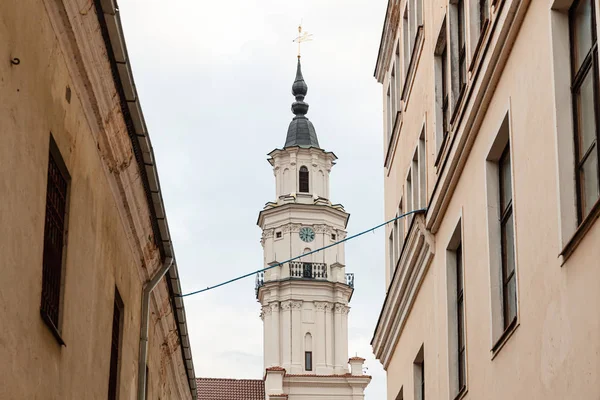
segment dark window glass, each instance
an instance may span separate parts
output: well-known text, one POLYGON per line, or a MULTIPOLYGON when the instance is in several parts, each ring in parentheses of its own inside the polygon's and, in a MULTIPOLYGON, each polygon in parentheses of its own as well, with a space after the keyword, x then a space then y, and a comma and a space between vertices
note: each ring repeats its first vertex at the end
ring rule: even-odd
POLYGON ((309 191, 309 172, 307 168, 308 167, 302 166, 299 171, 299 191, 304 193, 308 193, 309 191))
POLYGON ((65 225, 68 182, 51 151, 49 157, 46 204, 43 257, 41 306, 41 314, 46 323, 50 324, 54 331, 58 332, 59 324, 63 252, 65 233, 65 225))
POLYGON ((420 369, 421 377, 420 375, 421 381, 420 394, 421 400, 425 400, 425 375, 424 360, 423 360, 420 365, 420 369))
POLYGON ((441 56, 441 72, 442 100, 442 115, 443 121, 442 125, 443 129, 443 137, 445 138, 448 133, 448 127, 449 115, 448 117, 449 105, 448 91, 447 80, 447 47, 444 43, 444 47, 441 56))
POLYGON ((120 346, 121 323, 122 305, 118 293, 115 293, 112 327, 111 342, 111 351, 110 364, 109 377, 108 400, 116 400, 118 391, 118 376, 119 368, 120 346))
POLYGON ((479 24, 480 34, 483 30, 484 25, 487 20, 488 20, 489 16, 489 5, 488 0, 479 0, 479 24))
POLYGON ((506 328, 516 319, 516 288, 515 265, 514 230, 512 195, 510 148, 508 144, 499 161, 500 202, 501 220, 501 246, 502 268, 503 298, 503 311, 504 327, 506 328))
POLYGON ((458 371, 458 387, 460 393, 466 385, 466 349, 464 328, 465 330, 464 321, 464 306, 463 283, 463 272, 462 249, 462 245, 459 245, 456 251, 456 283, 457 291, 456 295, 457 313, 457 352, 458 350, 457 359, 458 363, 457 367, 458 371))
POLYGON ((465 3, 463 0, 459 0, 457 4, 458 18, 458 33, 459 49, 458 47, 459 55, 459 90, 462 90, 466 83, 466 40, 465 17, 465 9, 464 11, 465 3))
POLYGON ((579 0, 574 3, 569 12, 571 49, 572 81, 572 95, 573 101, 576 161, 576 178, 578 197, 578 219, 580 223, 589 213, 600 196, 600 170, 598 161, 599 155, 599 105, 598 52, 597 48, 596 25, 594 14, 594 3, 590 0, 579 0))
POLYGON ((305 354, 305 370, 308 371, 312 371, 312 352, 310 351, 306 351, 305 354))

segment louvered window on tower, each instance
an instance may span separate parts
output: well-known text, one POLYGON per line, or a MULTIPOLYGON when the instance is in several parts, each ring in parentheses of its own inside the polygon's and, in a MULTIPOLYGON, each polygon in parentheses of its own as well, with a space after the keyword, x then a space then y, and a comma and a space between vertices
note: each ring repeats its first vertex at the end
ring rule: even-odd
POLYGON ((67 209, 68 182, 69 177, 55 142, 51 138, 49 155, 45 218, 42 278, 42 288, 40 312, 43 319, 50 328, 60 344, 65 344, 60 337, 60 317, 61 291, 63 271, 63 250, 65 239, 65 233, 67 209))
POLYGON ((308 167, 302 166, 299 171, 299 192, 304 193, 308 193, 309 191, 309 172, 307 168, 308 167))

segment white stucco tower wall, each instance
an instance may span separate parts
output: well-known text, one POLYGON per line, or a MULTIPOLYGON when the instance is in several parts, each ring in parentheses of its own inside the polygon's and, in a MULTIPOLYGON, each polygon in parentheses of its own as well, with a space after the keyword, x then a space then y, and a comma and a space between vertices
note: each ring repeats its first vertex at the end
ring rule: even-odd
POLYGON ((290 124, 284 148, 272 151, 269 155, 275 178, 276 197, 259 213, 258 224, 261 228, 265 267, 275 266, 257 277, 257 298, 260 303, 264 330, 264 360, 266 399, 287 398, 291 400, 326 399, 364 399, 364 389, 372 379, 362 373, 363 358, 351 358, 352 372, 348 368, 348 330, 349 302, 353 292, 354 276, 345 272, 344 243, 334 244, 346 238, 346 227, 349 216, 341 205, 330 202, 329 177, 337 156, 320 148, 312 123, 305 116, 309 106, 303 101, 307 91, 298 62, 298 70, 292 90, 296 100, 291 108, 296 115, 290 124), (314 251, 329 245, 333 246, 321 251, 314 251), (278 265, 293 258, 297 259, 278 265))

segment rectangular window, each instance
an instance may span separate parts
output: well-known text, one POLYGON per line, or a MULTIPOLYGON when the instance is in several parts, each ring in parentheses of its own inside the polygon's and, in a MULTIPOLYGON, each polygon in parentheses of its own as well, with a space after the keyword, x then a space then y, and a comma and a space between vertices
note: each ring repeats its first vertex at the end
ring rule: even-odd
MULTIPOLYGON (((401 218, 398 223, 399 232, 398 235, 398 244, 397 242, 398 250, 398 255, 400 256, 404 242, 405 230, 404 226, 405 222, 405 218, 401 218)), ((402 197, 399 204, 398 215, 403 215, 405 211, 404 212, 402 197)))
POLYGON ((414 380, 415 400, 425 400, 425 372, 424 351, 424 347, 422 346, 414 362, 414 380))
POLYGON ((486 158, 486 183, 487 197, 486 204, 487 214, 490 281, 492 335, 492 350, 494 354, 501 346, 505 340, 517 326, 518 303, 517 288, 517 269, 516 246, 517 240, 514 222, 514 211, 512 179, 512 170, 510 150, 510 121, 508 112, 502 121, 499 130, 486 158))
POLYGON ((402 76, 401 69, 400 46, 400 41, 399 39, 396 46, 395 57, 396 84, 397 102, 397 107, 396 111, 399 112, 401 111, 401 101, 400 97, 402 92, 402 76))
POLYGON ((65 344, 60 337, 61 301, 61 290, 62 286, 67 214, 67 205, 69 181, 70 177, 54 140, 50 138, 50 145, 47 182, 44 235, 42 280, 42 288, 40 312, 43 319, 50 328, 60 344, 65 344))
POLYGON ((436 166, 439 161, 439 156, 441 152, 443 144, 446 139, 448 128, 448 101, 447 74, 447 44, 446 23, 444 19, 438 37, 435 50, 435 90, 436 142, 436 166))
POLYGON ((456 227, 449 242, 446 253, 447 261, 447 294, 448 316, 448 340, 449 346, 448 350, 449 364, 449 385, 451 398, 455 397, 465 390, 466 386, 466 349, 464 287, 464 276, 463 247, 461 227, 461 222, 459 222, 456 227))
POLYGON ((487 21, 489 18, 489 4, 488 0, 478 0, 479 12, 479 34, 483 33, 484 26, 487 21))
POLYGON ((413 198, 412 203, 415 210, 419 208, 419 200, 420 196, 419 191, 420 191, 419 172, 419 158, 418 145, 413 156, 412 166, 411 169, 413 186, 412 189, 412 196, 413 198))
MULTIPOLYGON (((413 211, 414 210, 413 203, 413 196, 412 173, 412 167, 408 172, 408 174, 406 180, 406 202, 407 212, 413 211)), ((411 228, 410 227, 410 224, 412 220, 413 214, 410 214, 410 215, 406 217, 408 226, 407 229, 411 228)))
POLYGON ((391 91, 391 87, 388 87, 387 94, 387 98, 386 96, 387 101, 386 105, 387 109, 387 134, 388 146, 391 142, 392 132, 393 128, 392 124, 393 124, 392 110, 391 91))
POLYGON ((391 115, 392 130, 393 130, 396 114, 396 112, 398 108, 397 104, 396 83, 396 77, 395 68, 393 65, 392 68, 390 77, 391 99, 391 107, 392 107, 390 111, 391 115))
POLYGON ((465 327, 464 320, 464 306, 463 283, 463 273, 462 250, 462 242, 456 250, 456 283, 457 289, 456 294, 457 316, 456 314, 457 326, 457 348, 458 352, 457 357, 458 383, 459 393, 466 387, 466 352, 465 335, 464 331, 465 327))
POLYGON ((459 86, 459 91, 462 92, 466 83, 466 37, 465 14, 465 0, 458 0, 457 4, 458 18, 458 52, 459 86))
POLYGON ((305 370, 308 371, 312 371, 312 351, 306 351, 305 354, 305 370))
POLYGON ((418 178, 419 184, 419 208, 425 208, 426 206, 427 189, 426 188, 426 170, 427 166, 426 161, 425 138, 425 126, 423 126, 419 140, 418 151, 419 154, 418 159, 418 168, 419 174, 418 178))
POLYGON ((403 20, 403 45, 404 67, 404 78, 406 82, 409 67, 410 59, 410 42, 411 40, 410 35, 409 16, 408 1, 404 11, 403 20))
POLYGON ((595 15, 595 2, 590 0, 578 0, 570 7, 569 14, 572 79, 571 84, 574 117, 575 147, 578 223, 584 220, 600 197, 600 165, 598 161, 600 157, 599 141, 600 131, 598 122, 600 117, 599 109, 600 105, 599 90, 597 37, 595 15))
POLYGON ((395 400, 404 400, 403 392, 403 388, 401 387, 397 395, 395 400))
POLYGON ((390 284, 392 279, 395 267, 394 244, 395 246, 394 239, 394 234, 393 227, 388 240, 389 264, 390 280, 390 284))
POLYGON ((466 83, 466 41, 465 36, 466 34, 465 23, 464 0, 452 0, 449 5, 450 27, 450 82, 450 110, 452 116, 456 109, 464 83, 466 83))
POLYGON ((123 304, 117 290, 115 288, 115 297, 114 301, 112 325, 111 342, 111 351, 109 377, 108 400, 116 400, 118 396, 120 361, 121 334, 122 328, 122 316, 123 304))
POLYGON ((510 145, 507 145, 499 161, 499 184, 501 239, 502 275, 503 299, 503 308, 504 328, 507 329, 513 322, 516 318, 516 288, 515 265, 514 230, 514 225, 512 207, 511 163, 510 156, 510 145))

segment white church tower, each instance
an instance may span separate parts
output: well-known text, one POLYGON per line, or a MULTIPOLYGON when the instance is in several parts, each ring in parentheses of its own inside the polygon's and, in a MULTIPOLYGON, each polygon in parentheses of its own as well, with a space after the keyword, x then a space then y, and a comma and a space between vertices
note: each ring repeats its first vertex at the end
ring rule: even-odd
POLYGON ((314 126, 306 117, 309 106, 304 101, 308 89, 301 72, 300 58, 298 58, 297 73, 291 90, 296 100, 291 106, 295 116, 289 126, 284 148, 271 151, 269 161, 273 168, 276 184, 276 201, 267 203, 259 215, 258 224, 261 228, 265 267, 305 254, 302 258, 268 270, 257 277, 256 296, 261 305, 264 333, 265 400, 352 399, 364 399, 364 390, 372 378, 363 374, 363 359, 359 357, 348 358, 348 324, 349 302, 353 292, 354 276, 345 272, 344 242, 314 254, 306 254, 344 239, 349 215, 340 204, 332 204, 330 200, 329 174, 337 158, 334 154, 320 148, 314 126))

